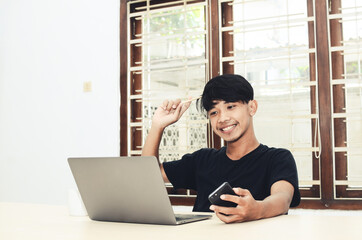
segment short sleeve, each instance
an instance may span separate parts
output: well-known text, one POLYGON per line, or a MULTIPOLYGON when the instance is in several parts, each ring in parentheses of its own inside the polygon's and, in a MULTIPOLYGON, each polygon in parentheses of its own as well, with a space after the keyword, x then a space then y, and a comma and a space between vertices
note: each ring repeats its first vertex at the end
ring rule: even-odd
POLYGON ((295 161, 293 156, 289 150, 283 149, 278 149, 278 151, 273 155, 273 159, 271 168, 270 179, 270 187, 276 182, 282 180, 287 181, 292 184, 294 188, 294 192, 292 201, 290 205, 291 207, 295 207, 299 205, 300 201, 300 196, 298 180, 298 175, 295 161))
POLYGON ((196 178, 195 174, 196 170, 196 161, 198 152, 193 153, 184 155, 180 160, 179 160, 168 162, 164 162, 163 165, 166 174, 168 178, 172 184, 175 189, 183 188, 188 189, 192 189, 196 190, 196 178))

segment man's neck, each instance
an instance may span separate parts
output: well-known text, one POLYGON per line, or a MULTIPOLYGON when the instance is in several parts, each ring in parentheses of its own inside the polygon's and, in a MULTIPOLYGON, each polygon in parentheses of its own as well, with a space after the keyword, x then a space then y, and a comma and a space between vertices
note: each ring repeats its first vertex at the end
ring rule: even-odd
POLYGON ((260 144, 254 135, 252 138, 246 139, 239 139, 238 141, 229 143, 228 141, 227 146, 226 153, 228 157, 232 160, 237 160, 241 159, 241 158, 257 148, 260 144))

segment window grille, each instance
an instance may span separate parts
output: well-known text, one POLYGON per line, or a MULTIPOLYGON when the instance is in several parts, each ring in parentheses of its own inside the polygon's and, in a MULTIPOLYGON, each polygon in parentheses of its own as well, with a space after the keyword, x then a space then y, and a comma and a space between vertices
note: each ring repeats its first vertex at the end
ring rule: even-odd
MULTIPOLYGON (((251 82, 254 88, 254 95, 259 104, 259 108, 254 121, 257 138, 264 144, 276 147, 283 147, 292 151, 297 164, 300 183, 301 188, 311 188, 320 185, 319 176, 313 173, 313 165, 319 165, 317 158, 320 150, 314 137, 317 136, 318 107, 315 103, 317 82, 315 72, 311 71, 315 63, 315 54, 314 39, 309 37, 310 25, 314 26, 314 16, 313 12, 308 13, 307 1, 278 0, 274 1, 263 0, 245 1, 219 0, 222 9, 232 7, 233 19, 222 19, 220 34, 223 40, 222 45, 231 35, 233 39, 233 49, 222 52, 221 65, 225 67, 232 66, 235 73, 242 75, 251 82)), ((319 191, 312 197, 320 198, 319 191)))
MULTIPOLYGON (((121 155, 139 155, 149 128, 153 112, 165 98, 183 98, 200 95, 206 81, 214 76, 225 73, 236 73, 244 76, 254 85, 255 97, 259 103, 259 109, 254 121, 257 137, 263 143, 271 146, 284 147, 292 151, 297 163, 302 199, 301 208, 361 209, 362 187, 362 79, 361 55, 362 37, 362 2, 355 0, 304 0, 169 0, 128 0, 121 3, 121 155), (198 20, 192 24, 190 16, 198 20)), ((202 147, 220 147, 223 143, 215 134, 211 134, 210 127, 192 105, 180 122, 166 129, 160 151, 161 160, 172 161, 187 152, 191 152, 202 147)), ((169 196, 182 196, 187 198, 171 198, 173 204, 193 204, 191 197, 197 193, 189 190, 174 190, 168 185, 169 196)))
MULTIPOLYGON (((151 125, 151 120, 154 112, 164 99, 174 99, 178 98, 185 99, 190 96, 194 97, 201 95, 205 82, 209 77, 207 73, 208 65, 208 48, 207 44, 208 28, 205 22, 207 18, 206 1, 186 1, 156 2, 148 0, 128 1, 128 16, 130 31, 128 38, 129 56, 128 77, 129 81, 128 98, 128 132, 128 154, 133 155, 140 155, 143 144, 151 125)), ((166 128, 161 141, 159 154, 161 162, 179 159, 183 155, 207 146, 207 120, 196 109, 194 102, 177 123, 166 128)))
POLYGON ((331 83, 333 90, 333 114, 332 114, 334 126, 334 169, 335 173, 334 177, 335 197, 338 199, 350 198, 362 199, 362 66, 362 1, 343 0, 337 5, 333 1, 330 6, 329 13, 330 28, 336 30, 330 33, 330 47, 332 76, 331 83), (339 69, 335 67, 340 62, 342 63, 339 69))

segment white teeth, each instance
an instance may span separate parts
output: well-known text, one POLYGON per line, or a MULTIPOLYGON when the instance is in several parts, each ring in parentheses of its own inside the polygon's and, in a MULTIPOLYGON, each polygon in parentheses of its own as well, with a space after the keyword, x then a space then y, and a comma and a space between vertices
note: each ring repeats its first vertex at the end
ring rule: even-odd
POLYGON ((230 126, 222 129, 222 131, 227 131, 233 128, 235 126, 233 125, 230 126))

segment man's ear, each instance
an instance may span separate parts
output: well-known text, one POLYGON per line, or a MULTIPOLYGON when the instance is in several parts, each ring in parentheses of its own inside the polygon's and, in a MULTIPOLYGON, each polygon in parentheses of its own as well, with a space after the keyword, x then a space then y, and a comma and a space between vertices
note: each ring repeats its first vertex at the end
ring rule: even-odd
POLYGON ((250 100, 248 104, 249 108, 249 112, 251 116, 254 116, 256 113, 258 106, 258 104, 256 100, 250 100))

